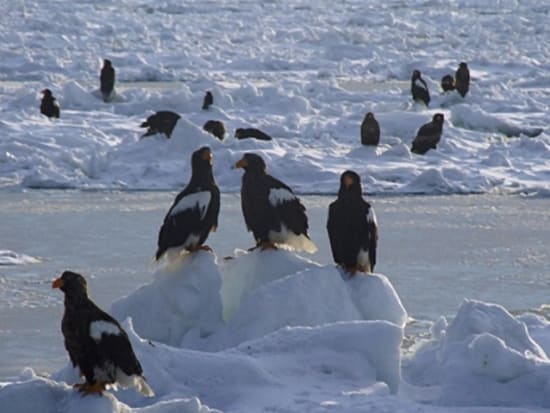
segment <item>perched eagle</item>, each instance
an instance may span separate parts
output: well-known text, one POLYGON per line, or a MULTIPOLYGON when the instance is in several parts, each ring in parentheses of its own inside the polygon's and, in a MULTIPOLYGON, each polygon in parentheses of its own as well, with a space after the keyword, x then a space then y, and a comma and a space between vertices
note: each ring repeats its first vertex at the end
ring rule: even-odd
POLYGON ((465 97, 469 90, 470 78, 470 72, 466 62, 461 62, 455 74, 455 83, 456 89, 461 96, 465 97))
POLYGON ((79 274, 66 270, 60 277, 53 281, 52 288, 58 288, 65 294, 64 303, 65 309, 61 325, 66 349, 73 365, 79 368, 81 375, 85 377, 85 382, 76 384, 75 387, 84 394, 100 394, 110 385, 125 387, 135 386, 140 392, 149 397, 154 396, 154 392, 148 384, 144 377, 142 368, 134 353, 126 332, 114 318, 102 310, 88 297, 86 280, 79 274))
POLYGON ((432 121, 421 126, 418 131, 416 136, 412 143, 411 152, 418 154, 424 154, 431 149, 435 149, 440 140, 442 132, 444 117, 443 113, 435 113, 433 117, 432 121))
POLYGON ((225 137, 226 129, 224 124, 222 121, 212 120, 208 120, 203 126, 203 130, 213 135, 218 138, 218 139, 223 141, 224 137, 225 137))
POLYGON ((114 89, 115 79, 115 71, 110 60, 104 58, 103 65, 100 72, 100 89, 104 102, 109 102, 111 98, 112 93, 114 89))
POLYGON ((51 119, 52 117, 56 118, 60 118, 60 107, 58 103, 52 93, 51 90, 46 88, 40 92, 44 95, 43 96, 41 101, 40 110, 41 113, 51 119))
POLYGON ((375 118, 373 112, 368 112, 365 117, 361 125, 361 141, 362 145, 371 146, 378 146, 380 139, 380 129, 378 121, 375 118))
POLYGON ((285 246, 292 249, 313 253, 318 249, 308 236, 308 221, 304 206, 289 187, 266 172, 266 164, 260 156, 252 153, 247 153, 236 163, 235 167, 244 169, 241 192, 241 204, 243 214, 248 230, 252 231, 256 244, 253 248, 270 249, 275 249, 279 246, 285 246))
POLYGON ((378 228, 375 213, 371 205, 362 198, 362 188, 359 174, 349 170, 341 174, 338 198, 330 204, 327 225, 329 239, 334 261, 352 276, 357 272, 372 272, 376 263, 376 253, 378 238, 378 228))
POLYGON ((260 130, 255 128, 237 128, 235 131, 234 137, 237 139, 244 139, 251 138, 261 140, 272 140, 272 137, 260 130))
POLYGON ((207 91, 203 99, 203 103, 202 108, 204 110, 210 109, 209 108, 213 103, 213 96, 211 92, 209 91, 207 91))
POLYGON ((209 234, 217 228, 220 205, 220 192, 213 177, 212 166, 212 153, 210 148, 205 146, 194 152, 191 158, 192 175, 188 185, 178 194, 168 212, 160 229, 158 237, 158 248, 156 254, 156 260, 160 259, 166 251, 173 247, 182 248, 190 252, 194 252, 203 249, 209 251, 209 247, 203 245, 209 234))
POLYGON ((455 81, 452 75, 448 74, 442 77, 441 82, 441 87, 444 92, 451 91, 455 90, 455 81))
POLYGON ((412 75, 411 82, 411 91, 414 102, 422 101, 427 107, 430 101, 430 97, 428 87, 426 82, 422 79, 420 70, 414 70, 412 75))
POLYGON ((147 127, 148 128, 145 134, 140 137, 142 138, 160 133, 164 134, 169 140, 173 131, 180 117, 178 114, 170 111, 159 111, 154 114, 150 116, 139 126, 143 128, 147 127))

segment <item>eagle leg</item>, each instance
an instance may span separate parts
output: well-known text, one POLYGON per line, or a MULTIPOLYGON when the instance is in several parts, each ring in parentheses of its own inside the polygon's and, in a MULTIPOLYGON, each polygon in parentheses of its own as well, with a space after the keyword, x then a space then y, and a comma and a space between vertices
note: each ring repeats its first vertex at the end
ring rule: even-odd
POLYGON ((75 388, 84 396, 92 394, 97 394, 101 396, 103 391, 105 390, 105 383, 102 383, 97 381, 93 383, 88 382, 75 384, 75 388))
POLYGON ((193 246, 188 249, 189 252, 194 253, 192 252, 205 251, 212 252, 212 248, 207 245, 200 245, 196 246, 193 246))
POLYGON ((259 248, 261 251, 270 250, 278 250, 277 246, 272 242, 270 241, 259 241, 256 245, 256 246, 249 248, 248 251, 253 251, 259 248))

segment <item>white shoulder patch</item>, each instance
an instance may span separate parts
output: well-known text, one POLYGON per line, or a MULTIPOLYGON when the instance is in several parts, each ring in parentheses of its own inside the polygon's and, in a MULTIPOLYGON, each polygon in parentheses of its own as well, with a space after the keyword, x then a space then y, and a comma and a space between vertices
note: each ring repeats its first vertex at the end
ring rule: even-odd
POLYGON ((89 330, 90 335, 94 340, 99 341, 103 334, 112 335, 119 335, 121 331, 119 327, 115 324, 111 322, 102 320, 91 322, 90 327, 90 332, 89 330))
POLYGON ((368 223, 373 223, 376 227, 377 225, 377 221, 375 213, 373 208, 372 205, 369 209, 369 211, 366 217, 366 219, 368 223))
POLYGON ((427 90, 426 86, 424 84, 420 79, 416 79, 415 82, 415 84, 416 86, 425 90, 427 90))
POLYGON ((173 208, 170 213, 170 217, 186 210, 196 208, 200 210, 201 219, 203 219, 208 209, 209 204, 211 199, 211 195, 209 191, 201 191, 184 196, 173 208))
POLYGON ((296 196, 290 191, 284 188, 272 188, 269 193, 269 201, 272 206, 276 206, 285 202, 296 200, 296 196))

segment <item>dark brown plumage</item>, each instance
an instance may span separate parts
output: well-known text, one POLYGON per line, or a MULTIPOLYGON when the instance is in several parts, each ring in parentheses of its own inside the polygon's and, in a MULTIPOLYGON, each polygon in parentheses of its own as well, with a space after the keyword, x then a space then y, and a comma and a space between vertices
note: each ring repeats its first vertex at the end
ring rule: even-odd
POLYGON ((411 82, 411 92, 414 102, 423 102, 427 107, 430 101, 430 97, 428 87, 426 82, 422 79, 420 70, 414 70, 412 75, 411 82))
POLYGON ((192 174, 189 183, 176 197, 165 218, 158 237, 158 248, 156 254, 156 260, 160 259, 165 252, 171 248, 182 248, 190 252, 201 250, 210 250, 210 248, 203 245, 210 232, 216 230, 218 223, 218 218, 220 206, 220 192, 213 177, 212 166, 212 153, 209 147, 205 146, 194 152, 191 158, 192 174))
POLYGON ((224 123, 222 121, 212 120, 208 120, 203 126, 203 130, 213 135, 219 139, 222 140, 224 139, 226 131, 224 123))
POLYGON ((204 97, 203 102, 202 109, 205 110, 209 109, 209 108, 213 103, 213 96, 211 92, 209 91, 207 91, 204 97))
POLYGON ((145 122, 144 122, 139 126, 143 128, 146 127, 148 128, 145 134, 140 137, 142 138, 160 133, 164 134, 169 140, 173 131, 176 125, 178 120, 180 119, 180 115, 170 111, 159 111, 152 115, 147 118, 145 122))
POLYGON ((50 89, 45 89, 41 91, 43 95, 40 106, 40 113, 50 118, 60 118, 60 108, 58 103, 52 93, 50 89))
POLYGON ((145 395, 153 397, 154 393, 143 376, 143 370, 135 355, 127 335, 118 322, 111 316, 102 310, 88 297, 86 280, 79 274, 66 270, 60 277, 53 281, 52 288, 59 288, 65 294, 64 303, 65 309, 61 325, 66 347, 73 366, 78 367, 86 382, 74 385, 83 394, 101 394, 107 386, 119 384, 124 387, 134 386, 145 395))
POLYGON ((417 154, 424 154, 431 149, 435 149, 441 137, 444 120, 444 115, 441 113, 435 113, 433 117, 432 121, 421 126, 417 133, 416 137, 413 141, 411 151, 417 154))
POLYGON ((444 92, 451 91, 455 90, 455 82, 453 76, 449 74, 446 75, 441 78, 441 87, 444 92))
POLYGON ((368 112, 365 116, 363 121, 361 125, 361 141, 362 145, 373 146, 378 146, 380 139, 380 129, 378 121, 375 118, 372 112, 368 112))
POLYGON ((461 96, 465 97, 469 90, 470 78, 470 74, 468 66, 465 62, 461 62, 455 74, 455 83, 456 89, 461 96))
POLYGON ((252 153, 247 153, 236 163, 235 168, 244 168, 241 191, 241 204, 244 218, 248 230, 252 231, 256 244, 252 249, 258 248, 263 249, 275 249, 279 246, 283 246, 297 250, 313 253, 318 249, 308 236, 308 221, 304 206, 289 187, 266 172, 266 164, 260 156, 252 153))
POLYGON ((100 74, 100 89, 104 102, 110 101, 114 89, 115 79, 115 71, 110 60, 104 58, 102 68, 100 74))
POLYGON ((260 140, 272 140, 272 137, 258 129, 254 128, 237 128, 235 132, 234 137, 237 139, 243 139, 252 138, 260 140))
POLYGON ((361 183, 359 175, 353 171, 347 170, 340 176, 340 186, 337 199, 330 204, 327 225, 327 229, 334 261, 352 276, 358 271, 363 272, 372 272, 376 263, 376 254, 378 238, 378 228, 374 210, 370 204, 363 199, 361 183))

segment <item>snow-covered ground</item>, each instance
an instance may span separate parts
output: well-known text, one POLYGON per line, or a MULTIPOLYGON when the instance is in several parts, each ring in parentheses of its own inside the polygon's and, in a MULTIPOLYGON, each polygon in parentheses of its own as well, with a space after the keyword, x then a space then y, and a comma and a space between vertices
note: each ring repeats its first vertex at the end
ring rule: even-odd
MULTIPOLYGON (((334 194, 343 169, 356 169, 369 193, 397 194, 518 193, 547 198, 550 193, 550 136, 547 125, 550 91, 549 4, 536 0, 304 1, 161 1, 125 0, 73 1, 0 0, 0 185, 4 198, 25 188, 134 189, 180 189, 189 176, 189 156, 197 147, 210 144, 214 153, 214 174, 223 192, 238 192, 241 173, 230 168, 243 152, 255 151, 266 159, 270 172, 301 193, 334 194), (437 149, 419 157, 408 150, 417 129, 439 111, 445 115, 443 134, 437 149), (152 112, 169 109, 182 115, 170 141, 160 136, 140 140, 139 124, 152 112), (443 75, 454 72, 461 60, 468 63, 472 76, 471 92, 463 99, 454 93, 442 94, 438 82, 443 75), (116 95, 111 103, 102 102, 97 88, 101 59, 109 58, 117 71, 116 95), (376 148, 360 147, 359 126, 366 112, 372 111, 381 124, 381 144, 376 148), (409 89, 412 69, 421 69, 433 98, 429 108, 412 104, 409 89), (39 114, 39 91, 48 87, 61 104, 61 119, 49 120, 39 114), (258 127, 275 138, 270 142, 233 139, 236 127, 258 127), (228 133, 222 142, 201 130, 208 119, 223 120, 228 133), (206 89, 214 94, 214 106, 206 112, 200 109, 206 89)), ((486 301, 465 300, 452 317, 436 320, 428 334, 409 348, 404 328, 408 313, 388 273, 347 280, 331 265, 280 251, 275 253, 238 253, 233 261, 204 252, 169 268, 158 268, 145 286, 128 288, 126 297, 116 297, 105 307, 121 318, 157 397, 145 400, 133 390, 114 391, 102 397, 79 397, 71 387, 77 377, 69 365, 46 376, 30 366, 0 388, 0 406, 12 412, 212 412, 412 412, 523 413, 550 409, 550 326, 543 313, 514 313, 486 301)), ((110 242, 110 231, 117 231, 117 214, 110 214, 111 225, 101 237, 103 256, 93 256, 96 228, 74 233, 67 231, 78 214, 60 204, 58 227, 45 233, 39 224, 17 238, 22 248, 0 245, 0 269, 38 267, 49 258, 23 248, 43 238, 50 250, 77 236, 86 257, 110 262, 125 249, 110 242)), ((439 256, 429 224, 417 234, 405 220, 399 222, 404 242, 431 247, 435 254, 420 256, 424 266, 444 266, 446 256, 439 256)), ((500 232, 510 238, 471 239, 490 269, 494 255, 514 254, 514 234, 500 232)), ((49 275, 34 275, 21 317, 44 295, 51 305, 62 300, 40 290, 49 287, 49 275)), ((548 237, 542 237, 539 245, 513 261, 521 271, 530 271, 532 260, 547 260, 548 237)), ((471 257, 464 257, 465 278, 478 278, 480 292, 500 276, 468 266, 471 257)), ((0 277, 0 287, 9 304, 22 297, 11 277, 0 277)), ((13 214, 44 206, 47 220, 50 208, 46 202, 14 204, 13 214)), ((0 242, 23 225, 15 219, 0 229, 0 242)), ((495 208, 475 218, 497 219, 503 210, 495 208)), ((443 234, 469 233, 460 222, 443 234)), ((65 265, 83 265, 63 253, 65 265)), ((450 291, 462 291, 450 282, 442 287, 450 291)), ((525 278, 518 273, 518 296, 525 278)), ((150 230, 137 235, 155 240, 150 230)), ((541 233, 548 225, 548 219, 539 221, 541 233)), ((530 211, 515 209, 519 218, 530 211)), ((398 270, 411 262, 397 262, 398 270)))
POLYGON ((29 0, 17 2, 0 1, 0 185, 48 188, 178 189, 187 175, 190 153, 200 145, 212 145, 215 157, 215 175, 223 191, 238 191, 240 174, 229 169, 244 151, 257 151, 265 157, 271 172, 303 193, 336 193, 339 174, 347 167, 360 172, 370 193, 433 193, 512 192, 549 194, 550 135, 546 129, 550 101, 548 4, 538 1, 387 1, 306 1, 264 2, 242 1, 166 1, 150 4, 141 0, 43 3, 29 0), (446 119, 439 149, 422 156, 411 154, 409 149, 416 130, 436 112, 442 112, 446 119), (139 140, 141 121, 156 110, 174 110, 182 116, 170 142, 161 136, 139 140), (470 92, 464 100, 454 92, 443 96, 439 84, 441 76, 455 71, 460 61, 468 62, 472 77, 470 92), (104 103, 98 95, 98 75, 101 58, 110 58, 117 71, 117 95, 112 103, 104 103), (382 126, 381 144, 375 149, 360 146, 360 123, 367 111, 373 111, 382 126), (410 77, 413 69, 421 70, 433 97, 429 109, 411 104, 410 77), (61 119, 52 121, 38 114, 39 91, 48 86, 61 104, 61 119), (233 138, 235 128, 256 126, 274 137, 273 142, 239 141, 233 138), (221 120, 226 124, 227 138, 221 143, 201 130, 207 119, 221 120), (214 106, 208 111, 200 110, 205 90, 213 90, 214 106))

